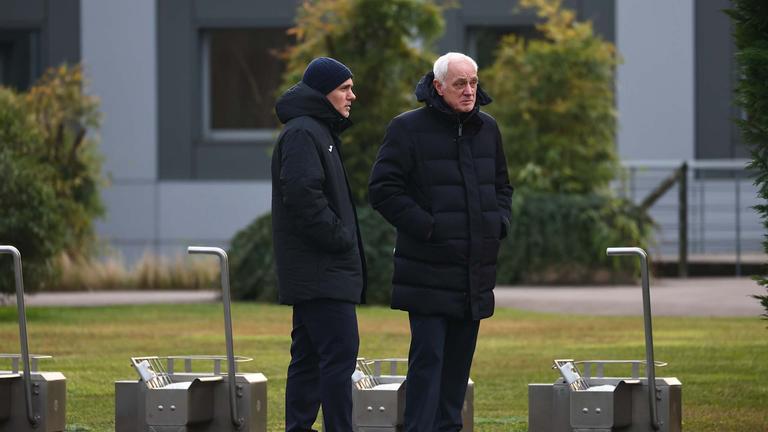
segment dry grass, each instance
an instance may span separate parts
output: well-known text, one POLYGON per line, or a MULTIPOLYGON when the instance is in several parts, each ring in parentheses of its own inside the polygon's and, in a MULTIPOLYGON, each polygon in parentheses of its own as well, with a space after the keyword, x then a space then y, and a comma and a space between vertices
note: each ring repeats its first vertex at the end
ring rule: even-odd
POLYGON ((48 288, 55 291, 103 290, 118 289, 209 289, 216 286, 219 276, 219 267, 218 260, 202 257, 178 256, 172 259, 161 257, 146 252, 135 265, 128 267, 121 257, 115 256, 102 259, 73 259, 63 254, 56 262, 62 273, 56 284, 48 288))

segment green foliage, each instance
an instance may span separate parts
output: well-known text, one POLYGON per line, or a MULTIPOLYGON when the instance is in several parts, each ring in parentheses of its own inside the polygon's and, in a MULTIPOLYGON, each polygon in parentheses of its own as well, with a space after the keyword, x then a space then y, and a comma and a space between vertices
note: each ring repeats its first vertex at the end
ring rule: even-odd
POLYGON ((104 209, 99 193, 99 188, 104 182, 101 176, 101 158, 97 151, 97 143, 92 133, 101 125, 97 99, 82 92, 85 84, 81 66, 62 66, 48 70, 24 97, 28 113, 32 116, 42 138, 41 145, 27 155, 52 168, 57 174, 52 181, 63 208, 61 217, 67 221, 69 229, 66 245, 67 253, 74 256, 88 256, 93 249, 95 239, 93 220, 103 215, 104 209))
MULTIPOLYGON (((276 302, 278 297, 272 242, 271 213, 259 218, 234 236, 229 253, 232 276, 231 289, 234 298, 259 301, 276 302)), ((394 229, 376 212, 369 207, 363 207, 357 209, 363 244, 367 260, 368 279, 367 304, 389 304, 393 262, 392 257, 394 245, 394 229)))
POLYGON ((419 78, 430 69, 434 56, 421 47, 429 47, 442 32, 443 24, 440 8, 428 0, 324 0, 304 2, 298 11, 296 27, 291 30, 297 38, 297 44, 288 51, 283 90, 299 81, 307 64, 315 57, 328 56, 338 59, 350 67, 354 75, 354 91, 358 99, 353 105, 351 120, 356 124, 343 134, 345 164, 355 200, 359 205, 367 203, 367 182, 371 167, 383 135, 383 128, 397 114, 416 106, 413 90, 419 78))
POLYGON ((606 282, 626 279, 636 274, 639 265, 633 260, 617 260, 606 256, 606 248, 618 245, 630 245, 644 247, 651 227, 650 220, 630 202, 597 194, 559 194, 528 191, 517 191, 513 203, 510 232, 500 251, 497 278, 498 284, 508 284, 521 282, 542 283, 606 282))
MULTIPOLYGON (((54 274, 50 261, 53 256, 63 248, 64 234, 67 228, 64 220, 58 216, 62 208, 50 181, 46 181, 55 175, 52 169, 38 163, 32 159, 19 157, 13 149, 30 148, 39 145, 40 139, 32 122, 24 110, 21 98, 10 90, 0 87, 0 244, 13 245, 21 251, 23 257, 25 282, 30 286, 35 287, 41 284, 54 274)), ((10 293, 15 291, 12 259, 10 255, 1 255, 0 260, 0 293, 10 293)))
MULTIPOLYGON (((98 105, 95 99, 82 93, 83 79, 81 68, 62 66, 47 72, 27 93, 16 93, 9 89, 0 88, 0 204, 0 243, 14 245, 21 251, 25 270, 25 287, 31 290, 39 288, 52 280, 57 273, 54 258, 63 252, 73 255, 87 255, 94 243, 92 220, 104 211, 97 191, 101 183, 99 158, 96 153, 96 142, 87 136, 88 130, 98 127, 98 105)), ((14 291, 11 260, 3 258, 0 262, 0 292, 14 291)))
MULTIPOLYGON (((520 191, 514 196, 510 232, 500 251, 497 280, 499 284, 555 282, 604 282, 627 279, 635 275, 639 265, 632 260, 619 260, 606 257, 606 247, 629 244, 644 247, 651 225, 651 221, 630 202, 601 195, 571 195, 520 191)), ((238 299, 277 302, 277 293, 272 242, 271 217, 268 213, 235 235, 229 250, 233 296, 238 299)), ((368 206, 357 209, 367 262, 368 276, 367 303, 389 305, 395 237, 394 229, 376 212, 368 206)))
POLYGON ((604 253, 607 246, 645 246, 651 233, 651 223, 646 212, 613 196, 608 187, 619 170, 615 150, 616 116, 614 106, 613 77, 617 56, 614 46, 595 35, 590 22, 576 22, 576 12, 562 8, 562 0, 521 0, 520 6, 535 9, 542 22, 536 27, 541 37, 528 40, 514 35, 507 36, 501 41, 494 64, 480 76, 486 88, 495 100, 488 108, 500 125, 512 184, 518 188, 514 200, 511 232, 500 253, 498 283, 529 282, 585 282, 613 280, 630 276, 637 265, 627 260, 609 260, 604 253))
POLYGON ((613 92, 613 72, 617 62, 614 46, 594 35, 590 22, 575 22, 575 12, 561 8, 561 0, 524 0, 519 3, 524 7, 534 7, 544 22, 537 27, 544 39, 525 40, 510 34, 501 41, 494 65, 481 75, 484 85, 495 100, 487 109, 500 123, 512 183, 540 191, 556 193, 589 193, 606 190, 616 173, 617 157, 615 151, 616 117, 613 92))
POLYGON ((276 302, 278 298, 277 284, 274 260, 271 218, 271 212, 258 218, 249 225, 234 235, 228 253, 230 264, 232 297, 236 299, 276 302))
MULTIPOLYGON (((736 57, 739 65, 740 79, 736 89, 737 102, 745 112, 745 119, 737 120, 745 142, 749 144, 752 154, 752 160, 750 166, 756 173, 755 181, 762 204, 755 206, 763 221, 763 225, 768 233, 768 83, 768 31, 768 3, 762 0, 733 0, 733 9, 726 11, 731 17, 734 23, 734 37, 737 49, 736 57)), ((763 315, 768 319, 768 296, 757 296, 767 313, 763 315)), ((768 289, 768 276, 764 275, 755 279, 768 289)), ((768 235, 765 235, 763 244, 765 251, 768 252, 768 235)))

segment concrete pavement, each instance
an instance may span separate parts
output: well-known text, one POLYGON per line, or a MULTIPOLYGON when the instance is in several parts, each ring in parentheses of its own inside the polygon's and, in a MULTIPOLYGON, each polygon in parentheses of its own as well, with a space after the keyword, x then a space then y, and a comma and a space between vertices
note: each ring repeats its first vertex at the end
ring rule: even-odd
MULTIPOLYGON (((766 295, 766 290, 750 278, 714 278, 656 279, 650 282, 651 308, 653 316, 758 316, 765 311, 757 300, 752 297, 753 294, 766 295)), ((551 286, 527 287, 502 287, 495 290, 498 306, 545 312, 603 315, 642 315, 642 289, 639 281, 637 285, 616 285, 600 287, 573 287, 551 286)))
MULTIPOLYGON (((653 316, 758 316, 764 312, 758 301, 750 296, 754 294, 766 295, 766 291, 749 278, 689 278, 685 279, 656 279, 651 282, 651 301, 653 316)), ((547 312, 602 315, 642 315, 642 298, 640 283, 633 285, 569 287, 557 286, 530 286, 496 287, 497 307, 509 307, 527 310, 547 312)), ((219 301, 218 291, 97 291, 93 292, 61 292, 32 294, 26 297, 27 306, 98 306, 131 304, 186 303, 201 303, 219 301)))

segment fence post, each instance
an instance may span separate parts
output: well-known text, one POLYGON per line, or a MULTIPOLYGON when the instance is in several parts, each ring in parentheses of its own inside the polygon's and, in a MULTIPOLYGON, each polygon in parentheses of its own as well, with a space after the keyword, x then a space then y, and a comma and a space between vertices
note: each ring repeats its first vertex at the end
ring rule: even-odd
POLYGON ((679 168, 679 215, 679 251, 678 276, 684 278, 688 276, 688 192, 687 184, 688 176, 688 166, 687 161, 684 161, 679 168))

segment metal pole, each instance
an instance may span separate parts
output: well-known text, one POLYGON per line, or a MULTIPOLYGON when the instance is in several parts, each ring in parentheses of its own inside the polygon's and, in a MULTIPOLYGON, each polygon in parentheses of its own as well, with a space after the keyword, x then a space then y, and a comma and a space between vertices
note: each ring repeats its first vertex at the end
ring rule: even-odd
POLYGON ((688 209, 687 184, 688 164, 684 161, 679 168, 679 253, 678 276, 684 278, 688 276, 688 209))
POLYGON ((740 215, 741 211, 740 206, 740 184, 739 173, 735 172, 735 179, 735 230, 736 242, 735 246, 736 250, 736 264, 735 269, 737 277, 741 276, 741 224, 740 215))
POLYGON ((706 252, 706 232, 705 228, 706 220, 706 209, 705 190, 706 180, 702 180, 700 177, 699 181, 700 199, 699 211, 700 219, 699 236, 700 234, 700 245, 699 252, 703 254, 706 252))
POLYGON ((646 370, 649 389, 649 400, 650 418, 651 424, 654 430, 659 430, 660 426, 657 409, 654 351, 652 332, 652 323, 648 269, 648 261, 646 252, 642 248, 634 247, 613 247, 606 250, 607 256, 636 255, 640 257, 641 263, 642 292, 643 304, 645 337, 646 359, 646 370))
POLYGON ((17 248, 13 246, 6 245, 0 247, 0 254, 10 254, 13 256, 15 277, 15 283, 17 303, 21 353, 24 370, 24 383, 25 387, 24 391, 25 397, 27 417, 30 424, 35 428, 39 420, 39 416, 33 413, 31 387, 32 389, 30 363, 28 345, 28 338, 26 326, 26 320, 23 283, 22 270, 21 255, 17 248))
POLYGON ((223 249, 216 247, 207 247, 191 246, 186 249, 191 254, 208 254, 217 255, 220 260, 221 273, 222 297, 224 306, 225 324, 225 336, 227 353, 229 388, 230 412, 233 425, 240 429, 244 423, 244 419, 239 416, 237 406, 236 393, 235 360, 234 355, 231 314, 231 303, 229 277, 228 257, 226 253, 223 249))

